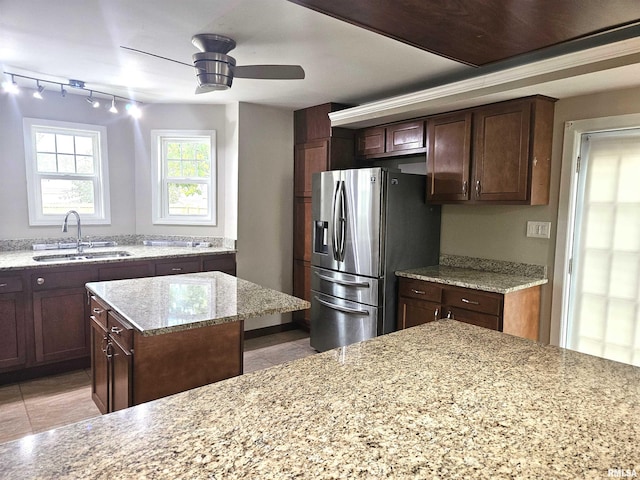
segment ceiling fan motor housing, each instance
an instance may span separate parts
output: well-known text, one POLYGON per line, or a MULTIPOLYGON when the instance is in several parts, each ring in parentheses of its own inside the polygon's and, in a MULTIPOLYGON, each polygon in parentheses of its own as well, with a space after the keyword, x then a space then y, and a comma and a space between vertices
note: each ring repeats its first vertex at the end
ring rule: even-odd
POLYGON ((233 72, 236 62, 234 58, 225 54, 213 52, 199 52, 192 55, 193 61, 199 86, 211 89, 225 90, 231 87, 233 79, 233 72))

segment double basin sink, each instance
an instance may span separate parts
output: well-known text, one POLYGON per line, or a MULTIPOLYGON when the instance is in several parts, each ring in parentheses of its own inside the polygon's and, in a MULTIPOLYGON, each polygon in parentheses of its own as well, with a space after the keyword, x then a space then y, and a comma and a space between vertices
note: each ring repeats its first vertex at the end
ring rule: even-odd
POLYGON ((44 263, 57 262, 79 261, 88 260, 109 259, 127 257, 131 256, 130 252, 122 251, 108 251, 106 252, 91 252, 60 254, 41 255, 33 256, 33 260, 44 263))

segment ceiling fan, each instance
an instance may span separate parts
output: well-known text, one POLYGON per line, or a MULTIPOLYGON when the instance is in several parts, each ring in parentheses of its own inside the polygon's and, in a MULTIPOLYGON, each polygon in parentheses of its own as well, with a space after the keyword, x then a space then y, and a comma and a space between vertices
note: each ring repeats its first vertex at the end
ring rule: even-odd
POLYGON ((193 64, 187 63, 129 47, 121 46, 121 48, 143 54, 170 61, 195 68, 198 85, 195 93, 200 94, 218 90, 225 90, 230 88, 234 78, 286 80, 293 79, 305 79, 305 73, 302 67, 298 65, 256 65, 236 66, 236 59, 226 54, 236 47, 236 42, 231 38, 216 34, 197 34, 192 37, 192 42, 200 51, 192 55, 193 64))

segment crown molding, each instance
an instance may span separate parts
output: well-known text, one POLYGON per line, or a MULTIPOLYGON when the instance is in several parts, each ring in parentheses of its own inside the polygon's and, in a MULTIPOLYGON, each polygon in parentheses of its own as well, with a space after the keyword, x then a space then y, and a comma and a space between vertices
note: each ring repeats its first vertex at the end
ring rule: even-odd
POLYGON ((640 38, 636 37, 622 41, 543 60, 441 85, 411 93, 392 97, 335 112, 329 114, 332 126, 357 128, 383 122, 387 119, 397 120, 402 117, 407 118, 435 113, 444 105, 453 103, 458 108, 478 104, 478 100, 487 95, 500 94, 503 99, 516 98, 517 93, 510 97, 509 92, 546 83, 630 65, 640 63, 640 38))

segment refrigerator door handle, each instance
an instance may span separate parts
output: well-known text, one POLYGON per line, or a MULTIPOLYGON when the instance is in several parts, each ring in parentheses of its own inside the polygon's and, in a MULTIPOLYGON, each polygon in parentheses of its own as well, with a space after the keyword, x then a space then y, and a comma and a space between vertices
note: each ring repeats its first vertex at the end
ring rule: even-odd
POLYGON ((320 279, 341 285, 345 286, 356 287, 369 288, 370 284, 367 282, 356 282, 339 279, 334 278, 327 276, 321 274, 316 271, 315 273, 320 279))
POLYGON ((338 181, 335 188, 333 201, 332 218, 331 220, 333 228, 332 237, 332 250, 333 256, 335 261, 340 261, 339 254, 338 246, 339 242, 339 216, 338 211, 340 199, 340 187, 341 181, 338 181))
POLYGON ((340 193, 340 199, 341 197, 340 206, 340 241, 339 260, 344 262, 345 254, 345 248, 346 226, 346 217, 347 213, 346 208, 346 195, 345 182, 341 180, 340 193))
POLYGON ((354 309, 346 307, 338 306, 326 301, 321 299, 317 296, 314 296, 315 300, 321 304, 329 308, 345 313, 349 314, 369 316, 369 312, 366 310, 354 309))

